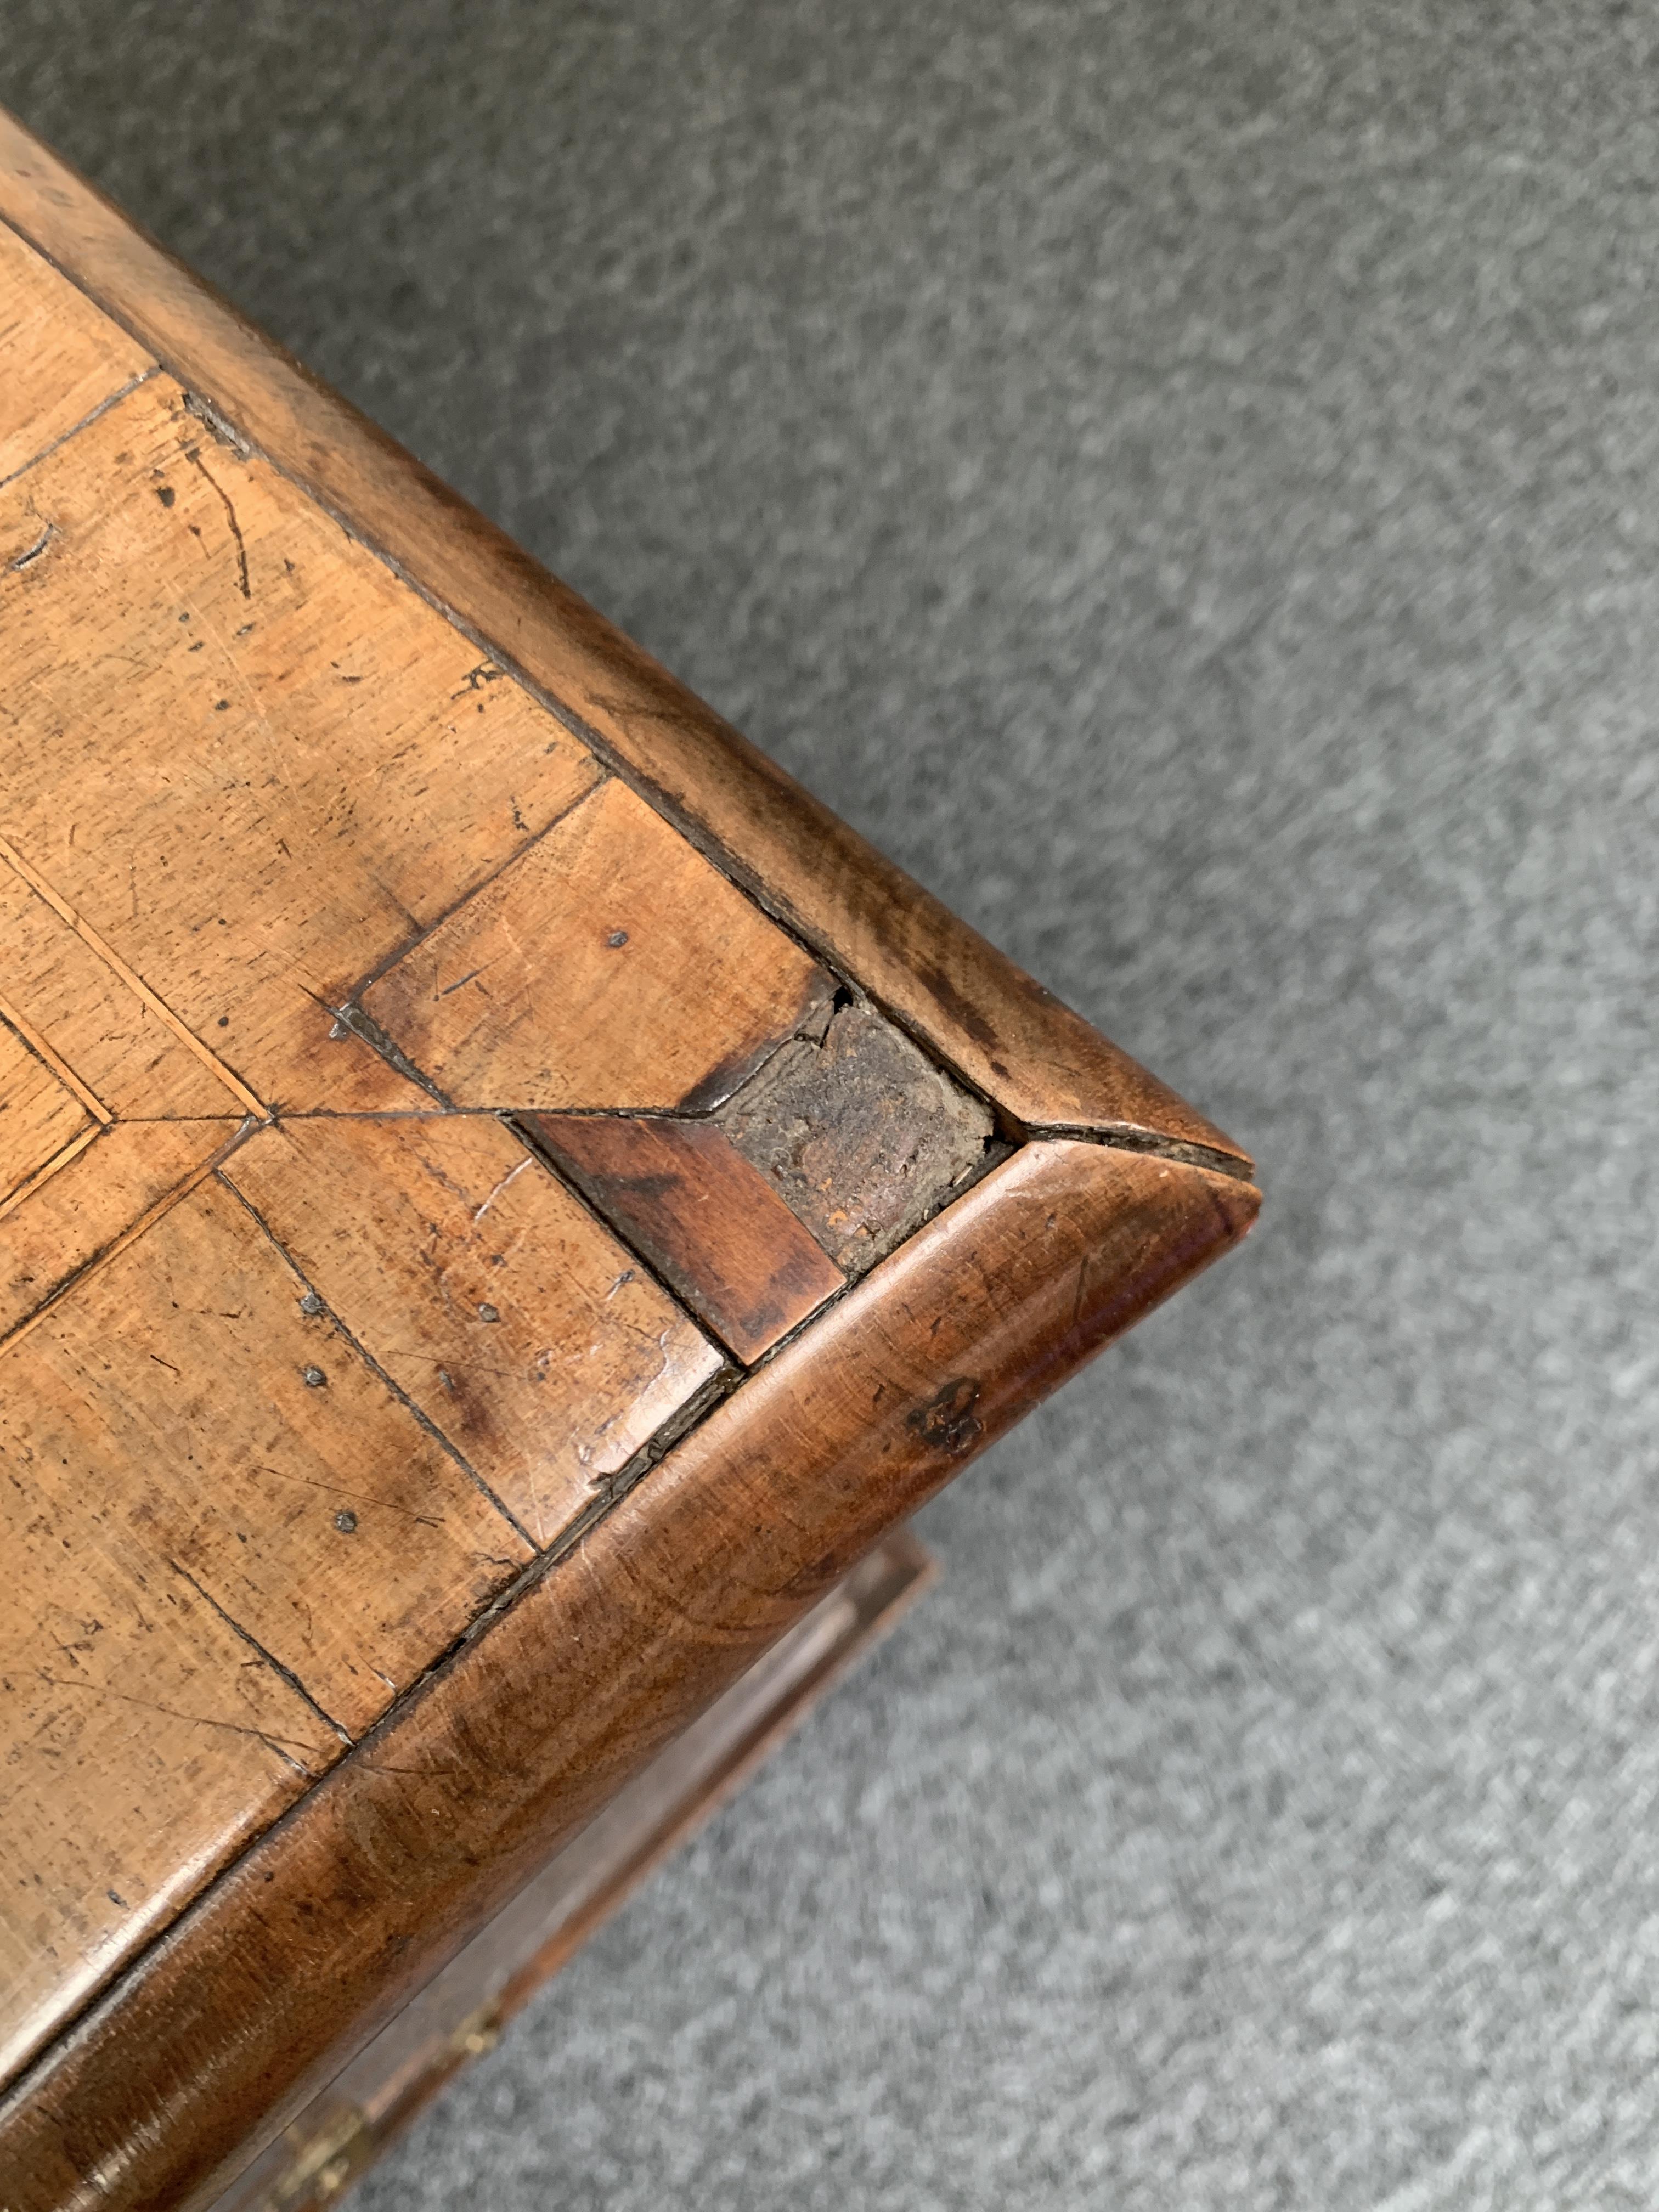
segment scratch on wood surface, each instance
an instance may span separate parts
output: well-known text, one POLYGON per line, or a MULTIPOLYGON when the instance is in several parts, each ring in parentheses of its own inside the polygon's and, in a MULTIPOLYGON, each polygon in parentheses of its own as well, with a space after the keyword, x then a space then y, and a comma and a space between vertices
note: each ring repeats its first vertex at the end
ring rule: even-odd
POLYGON ((305 1310, 324 1318, 337 1334, 490 1504, 532 1552, 544 1548, 459 1448, 417 1401, 409 1395, 329 1304, 262 1213, 228 1176, 220 1176, 221 1183, 248 1215, 304 1289, 305 1297, 315 1303, 305 1310))
POLYGON ((354 1768, 354 1772, 429 1779, 445 1779, 465 1775, 469 1771, 457 1764, 447 1766, 414 1766, 393 1765, 378 1762, 361 1761, 354 1768))
POLYGON ((483 1220, 495 1202, 519 1176, 536 1164, 534 1156, 528 1154, 499 1181, 473 1212, 471 1218, 475 1225, 483 1220))
MULTIPOLYGON (((210 611, 192 599, 185 603, 188 612, 219 651, 230 683, 242 694, 250 720, 267 744, 273 782, 285 791, 293 810, 283 826, 316 847, 318 833, 298 812, 300 802, 284 759, 281 740, 233 647, 235 640, 246 635, 254 625, 246 623, 228 638, 214 620, 210 611)), ((285 838, 279 834, 275 841, 287 860, 293 857, 285 838)), ((200 650, 207 641, 199 639, 191 650, 200 650)))
POLYGON ((253 1475, 269 1475, 279 1480, 313 1488, 331 1496, 348 1498, 402 1516, 422 1526, 438 1528, 444 1525, 441 1517, 422 1515, 398 1503, 292 1474, 264 1464, 254 1464, 247 1471, 253 1475))
POLYGON ((87 1680, 61 1678, 39 1669, 38 1679, 55 1688, 88 1690, 101 1697, 114 1698, 181 1721, 186 1724, 222 1729, 258 1740, 282 1757, 308 1780, 315 1778, 312 1771, 294 1759, 283 1746, 291 1745, 301 1752, 314 1755, 314 1747, 300 1739, 277 1738, 268 1731, 242 1723, 184 1712, 155 1701, 87 1680))
POLYGON ((40 534, 33 543, 9 562, 9 567, 13 573, 21 571, 40 558, 46 551, 55 532, 55 526, 49 522, 44 526, 40 534))
MULTIPOLYGON (((612 778, 595 761, 593 780, 504 859, 459 893, 426 924, 412 925, 410 935, 351 986, 338 1007, 329 1007, 338 1018, 356 1027, 356 1017, 366 1022, 368 1018, 361 1016, 360 1001, 374 984, 416 951, 419 945, 555 830, 612 778)), ((376 1025, 374 1036, 365 1026, 359 1031, 387 1057, 395 1048, 376 1025)), ((434 1087, 426 1078, 417 1078, 428 1090, 434 1087)))
POLYGON ((220 1079, 248 1112, 264 1121, 270 1118, 265 1107, 245 1084, 234 1075, 86 921, 70 905, 6 838, 0 836, 0 858, 52 908, 204 1064, 220 1079))

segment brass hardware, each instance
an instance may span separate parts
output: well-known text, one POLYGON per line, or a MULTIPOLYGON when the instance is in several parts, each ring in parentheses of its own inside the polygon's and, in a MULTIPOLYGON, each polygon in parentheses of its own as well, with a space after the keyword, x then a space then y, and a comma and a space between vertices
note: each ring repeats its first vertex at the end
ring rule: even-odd
POLYGON ((500 2039, 503 2024, 498 2010, 492 2002, 479 2008, 459 2024, 450 2036, 450 2047, 455 2053, 474 2058, 494 2048, 500 2039))
POLYGON ((366 2114, 356 2106, 334 2109, 313 2134, 295 2145, 294 2155, 260 2201, 256 2212, 307 2212, 329 2204, 370 2164, 377 2148, 375 2132, 366 2114))

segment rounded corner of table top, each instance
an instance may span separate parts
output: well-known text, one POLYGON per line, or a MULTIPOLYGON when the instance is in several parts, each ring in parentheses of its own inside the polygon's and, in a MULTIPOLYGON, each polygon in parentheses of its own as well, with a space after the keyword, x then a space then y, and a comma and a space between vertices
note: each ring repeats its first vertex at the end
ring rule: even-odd
POLYGON ((95 2166, 114 2206, 189 2201, 524 1875, 933 1492, 1060 1380, 1243 1237, 1260 1201, 1238 1147, 918 887, 0 113, 0 553, 15 696, 0 852, 0 1440, 27 1507, 12 1559, 33 1743, 57 1763, 29 1797, 24 1844, 57 1886, 51 1944, 17 1923, 0 2148, 30 2212, 67 2203, 95 2166))

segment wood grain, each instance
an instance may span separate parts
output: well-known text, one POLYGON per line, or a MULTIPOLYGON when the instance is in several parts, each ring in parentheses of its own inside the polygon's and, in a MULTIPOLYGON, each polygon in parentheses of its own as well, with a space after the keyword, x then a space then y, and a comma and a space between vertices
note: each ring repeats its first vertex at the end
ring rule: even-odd
POLYGON ((539 1546, 550 1542, 722 1368, 720 1354, 601 1224, 499 1121, 486 1115, 385 1121, 300 1121, 258 1133, 228 1163, 225 1172, 358 1342, 458 1449, 539 1546))
POLYGON ((0 2106, 0 2157, 13 2212, 202 2206, 580 1824, 826 1592, 854 1560, 1082 1361, 1227 1248, 1249 1225, 1256 1194, 1235 1178, 1085 1143, 1029 1145, 882 1263, 704 1421, 572 1552, 482 1630, 384 1730, 330 1772, 276 1831, 254 1845, 0 2106))
POLYGON ((527 1116, 526 1126, 605 1215, 742 1362, 752 1363, 843 1286, 843 1276, 769 1183, 714 1123, 653 1117, 568 1115, 527 1116))
POLYGON ((143 1224, 169 1196, 208 1167, 240 1129, 238 1122, 216 1120, 185 1122, 127 1123, 101 1129, 93 1146, 77 1154, 21 1203, 0 1213, 0 1345, 102 1256, 143 1224))
POLYGON ((793 927, 1026 1130, 1077 1128, 1189 1146, 1249 1165, 1234 1143, 917 885, 475 510, 159 247, 13 118, 0 112, 0 216, 33 240, 195 390, 207 394, 246 436, 574 717, 793 927))
POLYGON ((244 1111, 242 1102, 137 992, 13 869, 0 864, 0 1010, 64 1076, 100 1119, 197 1119, 244 1111))
POLYGON ((1235 1147, 878 858, 584 606, 135 234, 7 118, 0 118, 0 276, 21 269, 26 312, 0 321, 0 429, 28 452, 0 500, 0 1514, 24 1559, 22 1639, 0 1644, 11 1879, 0 1891, 1 2039, 40 2057, 0 2116, 0 2196, 22 2207, 199 2202, 544 1853, 728 1684, 888 1528, 1081 1358, 1243 1233, 1255 1206, 1235 1147), (503 1117, 536 1113, 586 1125, 543 1132, 612 1222, 605 1227, 503 1117), (757 1369, 720 1402, 722 1357, 669 1295, 676 1286, 757 1369), (1132 1150, 1042 1138, 917 1225, 1007 1147, 1042 1129, 1092 1131, 1132 1150), (854 1272, 895 1249, 848 1291, 795 1218, 854 1272), (6 219, 57 257, 81 289, 30 257, 6 219))
POLYGON ((908 1529, 890 1536, 675 1741, 667 1747, 531 1881, 212 2206, 222 2212, 322 2212, 471 2059, 493 2045, 514 2014, 604 1924, 654 1868, 702 1826, 849 1667, 887 1632, 933 1577, 933 1561, 908 1529))
MULTIPOLYGON (((56 1605, 101 1620, 100 1558, 113 1557, 146 1588, 182 1586, 226 1625, 230 1674, 264 1668, 290 1688, 337 1744, 369 1727, 531 1554, 503 1516, 325 1316, 304 1310, 302 1285, 232 1192, 209 1182, 169 1210, 144 1236, 87 1274, 0 1357, 0 1516, 8 1557, 50 1527, 53 1585, 26 1593, 38 1622, 56 1605), (43 1512, 89 1514, 80 1533, 43 1512)), ((17 1882, 0 1891, 0 1949, 32 1952, 41 1911, 62 1911, 64 1930, 30 1974, 17 1973, 0 2025, 0 2043, 14 2053, 40 2045, 84 1996, 88 1980, 141 1945, 156 1923, 131 1894, 171 1896, 196 1887, 271 1812, 270 1790, 240 1751, 198 1795, 155 1796, 145 1778, 179 1737, 146 1717, 153 1679, 199 1681, 204 1662, 174 1635, 175 1614, 156 1614, 143 1667, 100 1674, 108 1698, 126 1700, 125 1733, 100 1737, 98 1765, 74 1731, 28 1769, 35 1795, 8 1795, 6 1848, 17 1882), (94 1893, 64 1881, 57 1841, 64 1811, 94 1790, 107 1807, 94 1856, 110 1872, 94 1893)), ((36 1679, 22 1670, 0 1696, 0 1742, 21 1748, 34 1743, 36 1679)), ((198 1774, 225 1749, 218 1733, 190 1755, 198 1774)), ((184 1712, 230 1710, 197 1697, 184 1712)))
POLYGON ((84 1104, 9 1025, 0 1021, 0 1202, 6 1200, 37 1175, 77 1136, 94 1123, 84 1104))
POLYGON ((447 1099, 462 1107, 522 1109, 666 1108, 714 1103, 732 1091, 834 991, 834 981, 632 791, 609 780, 415 946, 363 995, 363 1011, 447 1099))
POLYGON ((350 1735, 360 1734, 530 1553, 501 1515, 327 1317, 305 1309, 305 1285, 231 1193, 210 1182, 172 1209, 143 1238, 84 1280, 5 1356, 7 1391, 0 1407, 0 1443, 10 1454, 71 1468, 103 1491, 107 1511, 197 1577, 350 1735))
POLYGON ((6 624, 8 718, 0 726, 0 838, 57 905, 143 984, 210 1066, 222 1064, 270 1109, 374 1110, 427 1105, 425 1096, 334 1021, 333 1010, 366 973, 387 961, 581 797, 598 773, 590 757, 514 684, 496 680, 471 645, 270 467, 213 439, 169 379, 142 386, 0 495, 0 550, 46 536, 43 550, 20 572, 0 566, 0 618, 6 624))
POLYGON ((93 306, 79 290, 8 231, 0 228, 0 484, 3 483, 120 392, 155 366, 149 354, 93 306))
POLYGON ((10 2072, 123 1961, 163 1927, 216 1871, 343 1751, 343 1742, 287 1680, 257 1658, 223 1617, 153 1549, 133 1539, 82 1461, 64 1468, 48 1453, 18 1450, 9 1437, 0 1448, 0 1520, 5 1529, 6 1604, 0 1607, 0 1707, 3 1707, 4 1880, 0 1906, 0 2066, 10 2072))

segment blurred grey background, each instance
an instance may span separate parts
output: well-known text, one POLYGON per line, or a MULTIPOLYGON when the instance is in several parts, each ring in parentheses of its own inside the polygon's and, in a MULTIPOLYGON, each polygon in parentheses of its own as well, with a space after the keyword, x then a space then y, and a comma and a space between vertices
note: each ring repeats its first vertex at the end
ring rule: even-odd
POLYGON ((728 1813, 606 1932, 361 2191, 361 2212, 1057 2209, 1652 2207, 1659 2199, 1659 1340, 1656 1340, 1655 717, 1659 686, 1659 8, 1587 0, 1120 0, 538 3, 526 0, 0 0, 0 97, 955 906, 1257 1151, 1270 1204, 1252 1246, 1105 1358, 926 1515, 945 1583, 728 1813))

